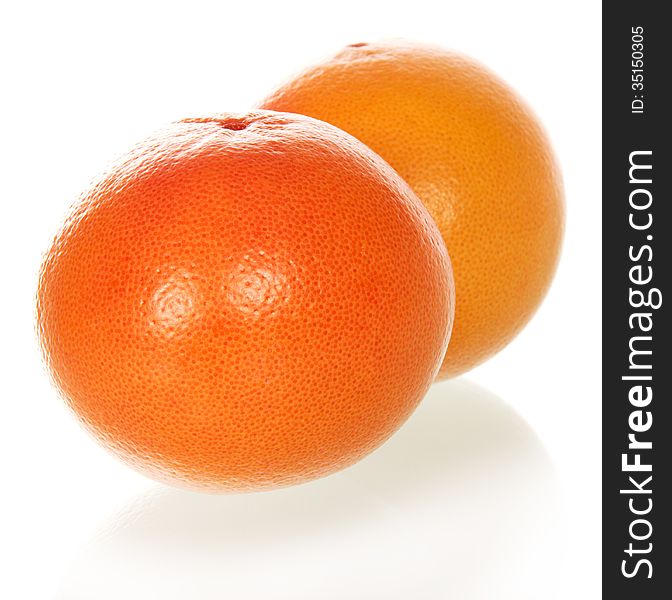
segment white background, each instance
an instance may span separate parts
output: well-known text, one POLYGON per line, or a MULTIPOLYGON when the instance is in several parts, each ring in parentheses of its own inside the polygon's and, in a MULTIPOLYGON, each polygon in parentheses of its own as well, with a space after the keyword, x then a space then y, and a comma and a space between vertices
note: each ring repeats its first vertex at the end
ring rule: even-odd
POLYGON ((0 448, 3 490, 0 500, 0 597, 16 599, 191 598, 281 599, 345 598, 366 600, 423 597, 430 599, 597 598, 600 593, 600 162, 600 2, 570 1, 559 4, 534 1, 366 2, 145 2, 16 2, 0 13, 1 101, 0 369, 0 448), (100 449, 80 428, 61 403, 43 371, 33 332, 33 300, 40 257, 71 203, 106 163, 152 130, 173 119, 213 112, 245 110, 287 77, 349 43, 401 36, 454 48, 480 59, 512 84, 535 109, 552 138, 565 176, 568 222, 561 265, 550 294, 531 324, 505 351, 458 382, 435 387, 422 410, 390 445, 348 472, 294 490, 246 497, 206 497, 167 491, 131 471, 100 449), (358 482, 377 478, 386 514, 353 527, 347 501, 362 493, 358 482), (413 500, 398 498, 404 481, 429 464, 446 485, 429 486, 413 500), (451 464, 435 464, 434 442, 453 454, 451 464), (448 411, 445 432, 430 429, 440 411, 448 411), (113 529, 103 543, 90 538, 105 527, 113 529), (410 450, 413 436, 427 440, 423 449, 410 450), (294 529, 311 529, 297 544, 294 529), (126 506, 126 516, 110 517, 126 506), (411 463, 396 467, 401 456, 411 463))

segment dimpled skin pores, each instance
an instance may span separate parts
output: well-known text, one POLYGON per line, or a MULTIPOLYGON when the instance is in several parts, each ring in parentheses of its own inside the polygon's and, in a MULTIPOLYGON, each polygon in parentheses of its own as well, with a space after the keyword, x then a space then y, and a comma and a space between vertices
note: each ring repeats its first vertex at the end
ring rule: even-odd
POLYGON ((438 371, 451 331, 454 296, 449 258, 437 227, 413 192, 391 167, 356 139, 330 125, 304 116, 257 111, 248 114, 186 119, 165 128, 123 157, 83 195, 47 252, 40 274, 38 297, 38 330, 46 360, 56 385, 77 416, 104 445, 138 469, 159 480, 207 491, 247 491, 300 483, 348 466, 382 444, 411 414, 438 371))
POLYGON ((260 104, 265 108, 304 114, 332 123, 358 138, 379 154, 410 184, 436 221, 449 250, 454 272, 456 296, 455 325, 440 377, 452 377, 474 368, 506 346, 525 326, 543 300, 556 271, 564 229, 564 198, 561 178, 550 143, 535 116, 513 90, 481 64, 462 55, 435 47, 398 41, 367 44, 355 44, 292 79, 260 104))

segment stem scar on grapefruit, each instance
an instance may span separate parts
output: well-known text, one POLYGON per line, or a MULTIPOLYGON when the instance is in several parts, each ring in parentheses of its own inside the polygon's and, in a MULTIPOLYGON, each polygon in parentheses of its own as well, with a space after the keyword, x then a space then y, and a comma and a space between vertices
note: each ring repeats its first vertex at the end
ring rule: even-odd
POLYGON ((451 332, 454 298, 450 262, 438 229, 414 193, 392 168, 358 140, 330 125, 304 116, 258 111, 247 114, 185 119, 148 138, 113 166, 81 199, 54 240, 42 264, 38 293, 38 329, 46 362, 61 393, 85 426, 110 450, 155 479, 207 491, 247 491, 300 483, 341 469, 372 451, 397 429, 413 411, 438 371, 451 332))
POLYGON ((321 64, 309 68, 261 102, 263 108, 303 114, 329 122, 357 137, 385 159, 409 183, 435 219, 449 250, 454 271, 457 300, 453 333, 439 377, 456 376, 480 364, 507 345, 528 322, 544 298, 552 280, 559 257, 564 226, 564 202, 561 178, 548 140, 535 116, 512 89, 482 65, 460 54, 434 47, 403 42, 355 43, 321 64))

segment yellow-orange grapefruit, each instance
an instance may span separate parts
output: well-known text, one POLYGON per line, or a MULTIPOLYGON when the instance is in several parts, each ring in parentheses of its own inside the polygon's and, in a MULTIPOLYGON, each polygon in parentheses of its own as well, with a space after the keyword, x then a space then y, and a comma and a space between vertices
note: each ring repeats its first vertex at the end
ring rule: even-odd
POLYGON ((213 491, 260 489, 302 482, 348 466, 378 446, 401 425, 417 405, 436 374, 447 345, 452 318, 453 288, 448 255, 435 224, 413 192, 390 166, 353 137, 328 124, 302 116, 262 111, 186 120, 173 124, 136 147, 104 175, 82 198, 55 239, 42 265, 38 295, 38 329, 49 368, 68 404, 100 441, 134 466, 160 480, 213 491))
POLYGON ((561 179, 549 142, 538 121, 521 99, 493 73, 469 58, 442 49, 401 42, 351 45, 327 61, 308 69, 264 100, 263 108, 305 114, 333 124, 357 137, 389 162, 413 188, 436 221, 448 247, 454 269, 456 293, 455 329, 440 373, 444 378, 468 371, 501 349, 523 328, 541 302, 551 282, 559 255, 564 221, 564 203, 561 179))

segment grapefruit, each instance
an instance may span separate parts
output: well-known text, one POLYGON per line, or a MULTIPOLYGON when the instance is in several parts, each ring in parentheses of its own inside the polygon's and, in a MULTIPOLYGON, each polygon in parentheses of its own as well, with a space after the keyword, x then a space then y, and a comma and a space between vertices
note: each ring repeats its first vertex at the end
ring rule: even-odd
POLYGON ((329 59, 307 70, 274 92, 260 105, 264 108, 299 113, 324 120, 354 135, 383 157, 409 183, 433 216, 449 249, 454 271, 457 302, 452 338, 441 369, 441 378, 458 375, 481 363, 508 344, 528 322, 546 294, 554 274, 559 255, 564 225, 564 204, 561 177, 548 140, 536 117, 513 90, 485 67, 467 57, 435 47, 401 42, 353 44, 329 59))
POLYGON ((256 490, 299 483, 341 469, 372 451, 397 429, 413 411, 437 373, 447 345, 452 320, 453 288, 449 259, 436 225, 409 187, 389 165, 353 137, 328 124, 304 116, 258 111, 247 114, 185 119, 162 130, 122 158, 84 194, 51 245, 41 268, 38 295, 38 329, 47 363, 63 397, 88 429, 107 447, 135 467, 160 480, 207 491, 256 490))

